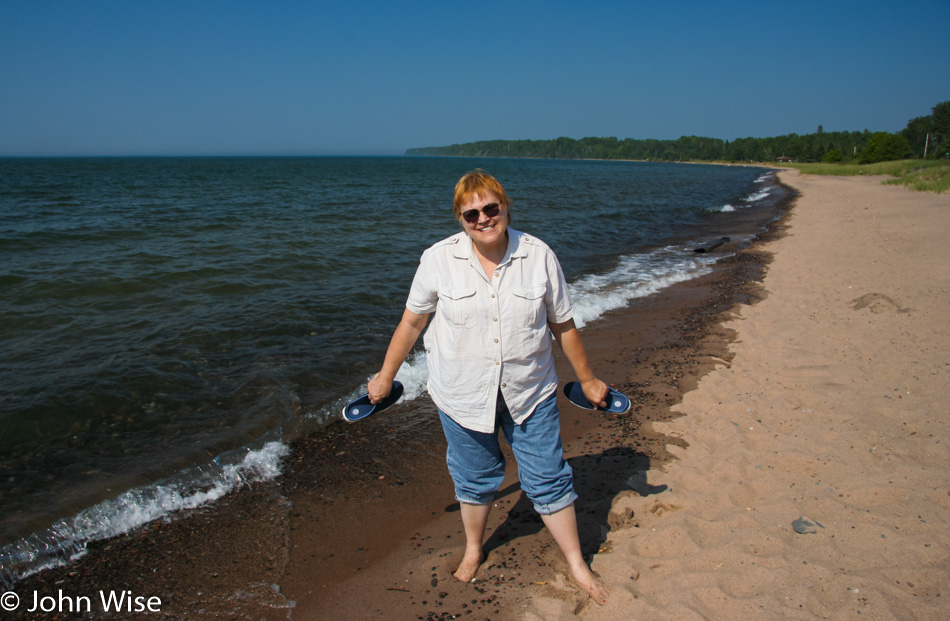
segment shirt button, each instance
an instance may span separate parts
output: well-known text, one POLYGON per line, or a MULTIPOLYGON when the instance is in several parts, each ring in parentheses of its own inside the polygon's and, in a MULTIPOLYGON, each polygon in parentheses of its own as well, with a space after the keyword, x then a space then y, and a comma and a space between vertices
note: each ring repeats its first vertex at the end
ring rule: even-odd
POLYGON ((495 362, 496 366, 500 365, 500 362, 498 361, 495 362))
POLYGON ((494 338, 494 343, 498 343, 499 341, 500 340, 496 338, 495 340, 494 338))
POLYGON ((502 382, 502 387, 506 387, 507 386, 506 382, 502 382))
POLYGON ((495 298, 496 297, 495 294, 491 294, 491 298, 495 298))
POLYGON ((498 321, 497 317, 493 317, 493 322, 497 322, 498 321))

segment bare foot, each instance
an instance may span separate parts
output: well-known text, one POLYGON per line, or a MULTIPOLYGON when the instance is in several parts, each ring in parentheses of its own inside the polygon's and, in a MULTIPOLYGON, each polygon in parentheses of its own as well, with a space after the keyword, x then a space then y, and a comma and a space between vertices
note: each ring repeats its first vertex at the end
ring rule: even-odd
POLYGON ((470 553, 467 549, 458 568, 453 574, 455 578, 463 582, 469 582, 473 581, 479 568, 486 558, 480 548, 477 552, 470 553))
POLYGON ((570 570, 571 579, 578 588, 585 592, 599 605, 606 605, 610 592, 609 587, 598 579, 596 575, 592 572, 586 564, 582 564, 577 567, 571 567, 570 570))

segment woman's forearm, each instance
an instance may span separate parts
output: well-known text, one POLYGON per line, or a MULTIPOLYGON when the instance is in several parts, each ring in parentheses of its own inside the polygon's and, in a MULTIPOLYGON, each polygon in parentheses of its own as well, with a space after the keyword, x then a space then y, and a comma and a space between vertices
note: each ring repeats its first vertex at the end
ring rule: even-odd
POLYGON ((608 391, 607 385, 598 379, 591 368, 578 330, 573 320, 558 324, 549 324, 550 329, 572 367, 583 388, 585 394, 590 402, 606 407, 605 399, 608 391))
POLYGON ((569 320, 563 324, 551 325, 552 332, 572 367, 579 381, 583 382, 594 378, 594 374, 590 367, 584 346, 573 320, 569 320))
POLYGON ((399 368, 413 348, 428 320, 428 315, 418 315, 406 310, 392 337, 381 369, 380 374, 387 376, 391 382, 399 368))

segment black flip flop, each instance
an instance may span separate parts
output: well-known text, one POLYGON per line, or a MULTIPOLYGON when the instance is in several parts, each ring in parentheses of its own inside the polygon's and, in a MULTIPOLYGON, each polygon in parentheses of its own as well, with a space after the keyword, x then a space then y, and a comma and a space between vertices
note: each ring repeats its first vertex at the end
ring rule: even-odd
POLYGON ((401 397, 404 391, 403 385, 399 381, 394 381, 392 388, 388 396, 382 401, 376 404, 371 403, 368 394, 362 396, 351 402, 343 408, 342 413, 344 419, 349 422, 355 422, 376 413, 383 411, 398 401, 401 397))
POLYGON ((605 399, 607 403, 607 407, 596 407, 587 399, 579 382, 570 382, 565 385, 563 390, 565 395, 571 402, 579 407, 590 410, 594 410, 613 413, 625 413, 631 408, 631 402, 624 394, 612 388, 608 387, 608 393, 605 399))

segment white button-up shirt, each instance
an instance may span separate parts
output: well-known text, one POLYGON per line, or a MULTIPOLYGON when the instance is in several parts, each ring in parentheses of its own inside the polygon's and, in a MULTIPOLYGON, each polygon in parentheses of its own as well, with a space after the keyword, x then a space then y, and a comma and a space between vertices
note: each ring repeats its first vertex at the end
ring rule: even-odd
POLYGON ((561 323, 573 317, 573 306, 561 268, 554 253, 543 241, 508 227, 508 251, 493 275, 487 275, 475 255, 470 238, 464 231, 437 243, 424 252, 405 307, 416 314, 435 314, 424 336, 429 375, 428 391, 438 407, 465 428, 487 433, 494 432, 497 393, 500 389, 516 424, 528 417, 539 403, 558 388, 552 351, 553 338, 547 323, 561 323))

